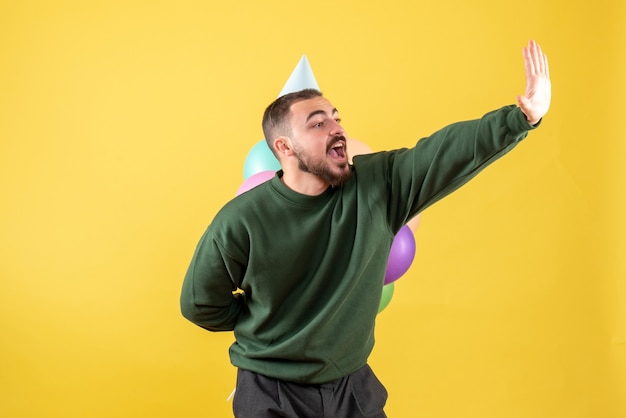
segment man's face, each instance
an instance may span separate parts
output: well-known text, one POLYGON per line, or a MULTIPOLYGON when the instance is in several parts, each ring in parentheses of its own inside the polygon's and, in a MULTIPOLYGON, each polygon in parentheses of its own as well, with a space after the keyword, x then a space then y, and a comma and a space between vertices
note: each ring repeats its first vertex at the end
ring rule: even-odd
POLYGON ((330 102, 323 97, 316 97, 311 99, 296 102, 291 106, 290 121, 291 125, 293 150, 299 162, 300 170, 316 175, 332 186, 341 186, 350 176, 351 172, 348 162, 345 132, 341 126, 337 110, 330 102))

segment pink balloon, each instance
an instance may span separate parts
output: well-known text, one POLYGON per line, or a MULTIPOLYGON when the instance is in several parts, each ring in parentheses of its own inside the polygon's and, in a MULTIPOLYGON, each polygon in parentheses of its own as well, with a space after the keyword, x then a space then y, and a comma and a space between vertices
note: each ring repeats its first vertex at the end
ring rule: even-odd
POLYGON ((275 171, 261 171, 251 176, 244 180, 244 181, 238 189, 235 195, 239 195, 267 181, 274 177, 276 173, 275 171))
POLYGON ((419 214, 407 222, 406 225, 411 229, 414 234, 416 233, 418 228, 421 221, 421 213, 419 214))
POLYGON ((405 224, 399 231, 394 238, 390 252, 386 269, 384 281, 385 285, 393 282, 402 276, 410 267, 415 257, 416 245, 414 236, 410 228, 405 224))

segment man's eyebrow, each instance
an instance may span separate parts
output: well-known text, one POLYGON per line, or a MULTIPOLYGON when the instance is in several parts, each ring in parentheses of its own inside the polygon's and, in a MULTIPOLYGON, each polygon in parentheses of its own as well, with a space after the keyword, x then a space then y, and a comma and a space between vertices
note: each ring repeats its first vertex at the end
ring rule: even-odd
MULTIPOLYGON (((326 112, 323 110, 317 110, 310 113, 305 121, 306 122, 307 122, 313 117, 319 114, 326 115, 326 112)), ((337 114, 338 112, 339 111, 335 108, 332 109, 331 115, 337 114)))

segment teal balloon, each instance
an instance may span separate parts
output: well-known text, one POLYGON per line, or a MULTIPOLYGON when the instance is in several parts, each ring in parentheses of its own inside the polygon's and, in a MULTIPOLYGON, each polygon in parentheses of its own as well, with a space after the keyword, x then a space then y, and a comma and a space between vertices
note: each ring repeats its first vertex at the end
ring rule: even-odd
POLYGON ((382 312, 389 304, 393 296, 395 283, 389 283, 391 284, 384 285, 382 291, 382 295, 378 310, 378 313, 382 312))
POLYGON ((255 174, 265 171, 277 171, 281 169, 280 163, 271 151, 265 140, 261 140, 252 147, 247 156, 244 163, 244 180, 255 174))

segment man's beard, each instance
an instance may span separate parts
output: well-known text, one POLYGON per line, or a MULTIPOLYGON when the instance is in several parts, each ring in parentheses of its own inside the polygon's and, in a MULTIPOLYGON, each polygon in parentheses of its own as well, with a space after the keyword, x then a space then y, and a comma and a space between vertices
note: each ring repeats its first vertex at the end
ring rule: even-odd
MULTIPOLYGON (((350 179, 352 173, 348 163, 342 164, 337 167, 341 171, 339 172, 333 171, 329 164, 325 160, 317 162, 308 162, 305 156, 297 152, 296 157, 298 160, 299 169, 304 172, 314 174, 322 179, 333 187, 340 187, 350 179)), ((331 141, 329 147, 339 140, 346 140, 342 137, 336 137, 334 141, 331 141)))

